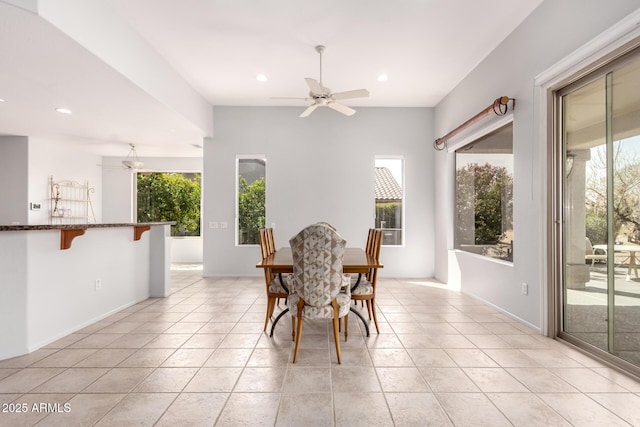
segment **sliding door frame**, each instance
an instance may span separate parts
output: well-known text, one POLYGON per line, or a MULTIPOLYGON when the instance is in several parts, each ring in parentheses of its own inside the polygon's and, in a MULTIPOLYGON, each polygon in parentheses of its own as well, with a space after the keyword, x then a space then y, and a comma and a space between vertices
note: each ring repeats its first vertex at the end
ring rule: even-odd
POLYGON ((541 329, 544 335, 562 340, 587 353, 606 364, 636 376, 640 377, 640 368, 595 347, 562 333, 563 295, 563 262, 562 247, 563 225, 562 163, 563 159, 562 146, 562 126, 556 119, 561 110, 557 93, 561 89, 592 73, 627 53, 640 46, 640 29, 637 25, 640 14, 639 9, 534 78, 534 99, 536 106, 534 113, 537 117, 538 126, 534 130, 534 140, 538 141, 542 172, 541 220, 541 228, 546 231, 542 238, 543 281, 541 296, 541 329))

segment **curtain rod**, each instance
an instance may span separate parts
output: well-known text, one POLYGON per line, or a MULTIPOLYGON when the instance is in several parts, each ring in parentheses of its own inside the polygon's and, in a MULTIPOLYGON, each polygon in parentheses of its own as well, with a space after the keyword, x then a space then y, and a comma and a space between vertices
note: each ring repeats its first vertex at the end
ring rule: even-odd
POLYGON ((479 113, 442 137, 435 140, 433 144, 435 150, 440 151, 446 148, 447 141, 454 136, 465 129, 483 118, 492 112, 499 116, 504 116, 508 110, 508 102, 512 100, 512 111, 515 107, 515 99, 503 96, 496 99, 494 102, 479 113))

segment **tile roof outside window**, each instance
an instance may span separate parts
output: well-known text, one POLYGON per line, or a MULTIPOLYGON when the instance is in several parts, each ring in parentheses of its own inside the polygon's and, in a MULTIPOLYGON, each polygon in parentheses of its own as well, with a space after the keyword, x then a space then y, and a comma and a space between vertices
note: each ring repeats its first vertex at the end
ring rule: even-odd
POLYGON ((388 168, 384 167, 375 167, 375 197, 377 202, 383 202, 402 201, 402 189, 388 168))

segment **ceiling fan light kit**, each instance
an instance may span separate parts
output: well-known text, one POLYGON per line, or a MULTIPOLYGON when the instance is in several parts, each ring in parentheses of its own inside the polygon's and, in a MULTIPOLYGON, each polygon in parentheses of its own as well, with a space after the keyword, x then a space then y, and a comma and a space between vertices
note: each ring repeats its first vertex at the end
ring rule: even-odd
POLYGON ((299 117, 303 118, 308 116, 319 107, 328 107, 347 116, 355 114, 356 110, 335 101, 363 97, 369 97, 369 92, 365 89, 361 89, 335 93, 332 93, 330 89, 322 84, 322 55, 325 49, 324 45, 319 45, 314 48, 320 54, 320 68, 319 81, 312 78, 304 78, 310 90, 308 97, 301 98, 289 97, 274 97, 271 99, 298 99, 306 101, 313 100, 313 103, 305 109, 299 117))
POLYGON ((106 168, 113 168, 132 171, 132 172, 136 172, 142 170, 144 166, 143 162, 139 161, 136 150, 134 144, 129 144, 130 148, 129 152, 126 159, 121 161, 121 165, 97 165, 106 168))
POLYGON ((131 169, 139 169, 143 168, 144 164, 142 162, 138 161, 124 160, 123 162, 122 160, 123 165, 131 169))
POLYGON ((121 162, 126 167, 133 170, 138 170, 144 168, 144 162, 139 161, 136 150, 134 144, 130 144, 130 150, 126 159, 121 162))

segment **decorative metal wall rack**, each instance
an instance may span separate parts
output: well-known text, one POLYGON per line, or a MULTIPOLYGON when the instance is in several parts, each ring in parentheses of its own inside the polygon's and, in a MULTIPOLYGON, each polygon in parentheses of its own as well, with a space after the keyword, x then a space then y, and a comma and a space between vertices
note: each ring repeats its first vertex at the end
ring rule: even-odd
POLYGON ((70 180, 64 180, 56 181, 51 175, 49 184, 50 190, 50 224, 80 224, 95 223, 96 221, 91 199, 91 195, 95 190, 89 186, 88 181, 81 183, 70 180))

